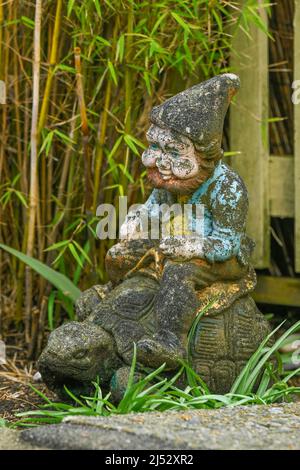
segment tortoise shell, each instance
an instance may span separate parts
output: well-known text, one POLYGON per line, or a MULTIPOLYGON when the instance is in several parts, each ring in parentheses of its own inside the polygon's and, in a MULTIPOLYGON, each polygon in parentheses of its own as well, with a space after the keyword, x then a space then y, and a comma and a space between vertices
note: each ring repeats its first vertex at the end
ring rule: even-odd
MULTIPOLYGON (((253 299, 247 294, 232 303, 230 307, 219 313, 201 318, 190 346, 191 355, 190 359, 192 368, 203 378, 210 390, 215 393, 226 393, 245 364, 269 332, 269 326, 267 322, 259 311, 253 299)), ((85 307, 84 314, 88 316, 85 321, 93 322, 112 334, 115 340, 118 353, 127 365, 131 363, 133 351, 133 342, 137 343, 143 336, 153 334, 155 330, 153 310, 153 304, 160 285, 155 279, 143 276, 135 276, 124 281, 104 296, 99 295, 95 302, 95 290, 91 301, 91 293, 86 295, 85 305, 92 307, 92 312, 88 314, 88 308, 85 307)), ((79 309, 79 318, 83 310, 82 305, 79 309)))

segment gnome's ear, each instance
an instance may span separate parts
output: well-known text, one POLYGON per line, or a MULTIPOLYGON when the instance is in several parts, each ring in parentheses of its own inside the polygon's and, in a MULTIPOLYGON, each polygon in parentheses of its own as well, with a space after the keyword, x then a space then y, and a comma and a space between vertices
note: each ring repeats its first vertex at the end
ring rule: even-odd
POLYGON ((228 103, 230 103, 233 97, 237 94, 238 90, 238 88, 236 88, 232 87, 228 89, 228 103))
POLYGON ((236 75, 232 73, 228 73, 221 75, 231 80, 229 81, 231 82, 228 88, 228 100, 229 104, 230 102, 235 94, 236 95, 240 88, 240 78, 236 75))
POLYGON ((221 147, 218 139, 214 139, 208 146, 200 146, 196 143, 194 144, 196 149, 197 150, 203 154, 206 160, 215 161, 215 162, 221 159, 222 158, 224 153, 222 148, 221 147))

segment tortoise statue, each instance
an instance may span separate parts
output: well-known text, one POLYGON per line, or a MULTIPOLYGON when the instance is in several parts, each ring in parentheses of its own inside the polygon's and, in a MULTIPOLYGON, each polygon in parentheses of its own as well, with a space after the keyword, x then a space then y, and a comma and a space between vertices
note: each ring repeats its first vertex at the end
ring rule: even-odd
MULTIPOLYGON (((188 360, 194 369, 208 385, 212 392, 223 393, 229 390, 238 373, 269 331, 269 327, 250 295, 256 284, 256 277, 250 259, 254 244, 246 233, 248 202, 247 190, 240 176, 223 161, 223 152, 221 146, 224 120, 230 101, 240 87, 239 78, 233 74, 222 74, 185 90, 152 109, 150 116, 151 125, 147 133, 148 147, 142 155, 142 162, 146 166, 149 183, 154 188, 145 204, 130 209, 120 229, 120 240, 106 253, 106 268, 110 282, 104 286, 95 286, 82 293, 77 304, 78 322, 66 323, 51 333, 48 343, 39 360, 39 368, 43 378, 49 387, 60 392, 64 383, 74 390, 87 389, 92 380, 99 376, 102 386, 113 391, 116 397, 120 397, 126 383, 135 343, 138 365, 155 368, 164 363, 166 372, 176 370, 183 360, 188 360)), ((103 238, 103 225, 100 220, 97 230, 98 238, 103 238)))
MULTIPOLYGON (((111 390, 115 397, 121 398, 126 385, 132 359, 132 345, 147 334, 152 335, 155 327, 151 313, 153 303, 159 287, 156 280, 138 275, 126 280, 100 300, 99 291, 103 292, 100 286, 95 286, 84 293, 78 304, 78 315, 83 321, 66 323, 51 333, 47 345, 39 359, 39 369, 45 382, 49 388, 64 396, 63 385, 78 393, 88 392, 92 380, 98 376, 104 390, 111 390)), ((220 313, 209 313, 200 319, 190 346, 191 354, 190 361, 193 368, 206 383, 213 393, 227 393, 236 377, 260 343, 269 332, 268 324, 250 296, 247 295, 234 301, 231 306, 220 313)))

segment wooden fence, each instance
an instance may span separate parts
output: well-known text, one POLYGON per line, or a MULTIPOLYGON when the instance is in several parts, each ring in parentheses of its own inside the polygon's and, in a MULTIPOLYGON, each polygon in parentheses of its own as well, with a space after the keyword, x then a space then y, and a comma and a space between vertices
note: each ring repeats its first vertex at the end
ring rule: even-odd
MULTIPOLYGON (((268 121, 269 115, 269 91, 268 36, 261 31, 253 27, 250 40, 245 34, 239 34, 236 39, 235 46, 236 53, 232 59, 232 65, 241 78, 241 89, 234 104, 231 108, 230 119, 230 131, 231 151, 240 150, 240 154, 232 157, 230 162, 243 178, 248 188, 250 201, 248 230, 249 234, 256 242, 254 257, 255 267, 261 269, 270 267, 271 250, 270 246, 271 228, 271 217, 290 217, 295 219, 294 243, 295 247, 295 272, 300 274, 300 103, 294 106, 294 155, 269 155, 268 121)), ((262 302, 295 306, 300 307, 300 278, 296 276, 292 278, 269 276, 259 276, 258 286, 255 295, 256 300, 262 302)), ((300 0, 295 0, 294 29, 294 80, 300 80, 300 0)), ((292 99, 293 88, 291 82, 290 96, 283 99, 292 99)))

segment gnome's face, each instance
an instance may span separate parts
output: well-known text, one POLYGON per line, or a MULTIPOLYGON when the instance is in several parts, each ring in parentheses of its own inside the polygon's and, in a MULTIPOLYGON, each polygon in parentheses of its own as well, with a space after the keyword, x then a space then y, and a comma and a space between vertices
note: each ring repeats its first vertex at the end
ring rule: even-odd
POLYGON ((192 181, 199 173, 199 158, 196 153, 194 145, 190 139, 184 136, 179 135, 169 129, 151 125, 147 133, 147 139, 149 143, 148 149, 143 153, 142 158, 143 163, 148 169, 148 177, 155 187, 162 187, 175 190, 180 188, 182 184, 181 181, 185 181, 184 187, 188 186, 188 181, 192 181))
POLYGON ((221 144, 224 119, 231 99, 240 87, 239 77, 230 73, 225 73, 214 77, 179 93, 152 109, 150 115, 151 126, 147 134, 150 145, 143 155, 142 159, 144 164, 148 169, 148 178, 154 187, 163 188, 176 193, 186 194, 195 190, 206 180, 210 177, 216 163, 222 156, 221 144))

